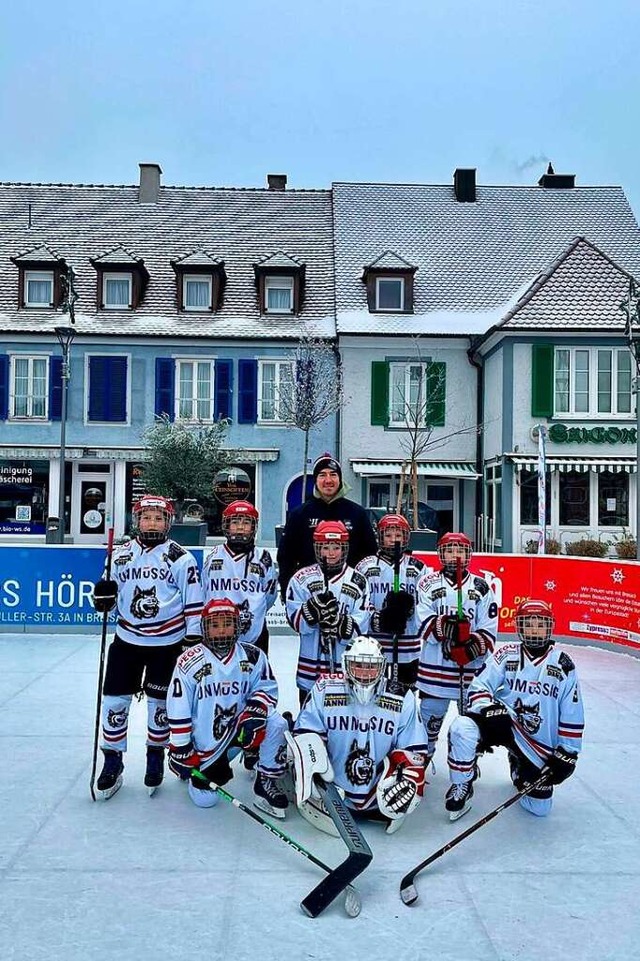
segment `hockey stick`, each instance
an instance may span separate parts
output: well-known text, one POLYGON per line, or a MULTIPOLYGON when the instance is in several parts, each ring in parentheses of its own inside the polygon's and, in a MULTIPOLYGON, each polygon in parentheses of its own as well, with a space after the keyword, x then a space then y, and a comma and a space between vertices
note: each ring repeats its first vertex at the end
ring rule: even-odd
MULTIPOLYGON (((393 569, 393 593, 398 595, 400 588, 401 540, 396 540, 394 544, 393 569)), ((392 647, 392 666, 391 679, 394 685, 397 687, 399 670, 398 662, 399 654, 399 643, 397 631, 393 636, 392 647)))
POLYGON ((400 895, 404 904, 409 906, 415 903, 419 897, 417 889, 414 883, 416 876, 432 863, 515 803, 533 790, 542 787, 547 781, 547 773, 534 782, 527 784, 518 792, 473 824, 466 830, 457 836, 415 867, 402 878, 400 885, 400 895))
MULTIPOLYGON (((206 782, 207 786, 218 794, 225 800, 260 824, 270 833, 283 841, 308 860, 325 871, 329 877, 333 874, 332 869, 292 838, 277 828, 269 821, 253 810, 223 788, 216 785, 198 770, 194 768, 193 773, 198 780, 206 782)), ((353 886, 347 885, 344 906, 346 913, 351 917, 356 917, 361 911, 361 899, 353 886)))
MULTIPOLYGON (((104 610, 103 617, 100 652, 94 730, 92 765, 90 779, 90 791, 92 800, 96 802, 95 783, 100 723, 100 713, 105 661, 107 632, 108 612, 104 610)), ((110 580, 114 533, 114 527, 108 529, 106 564, 103 579, 110 580)))
POLYGON ((344 803, 334 784, 327 784, 319 775, 314 775, 314 780, 328 813, 336 827, 349 852, 347 858, 340 864, 308 894, 301 903, 302 910, 310 917, 316 917, 360 874, 366 869, 373 857, 373 853, 353 819, 352 815, 344 803))
MULTIPOLYGON (((463 623, 467 623, 464 614, 462 595, 462 558, 458 556, 456 560, 457 598, 457 608, 458 632, 460 632, 460 627, 463 623)), ((459 681, 458 710, 460 715, 464 714, 465 706, 464 671, 464 667, 460 666, 459 671, 459 681)))
MULTIPOLYGON (((329 655, 330 673, 334 674, 336 669, 335 660, 335 645, 337 638, 335 631, 331 630, 324 631, 319 627, 320 632, 328 651, 329 655)), ((321 562, 321 566, 324 582, 324 591, 329 593, 329 578, 327 561, 324 557, 321 562)))

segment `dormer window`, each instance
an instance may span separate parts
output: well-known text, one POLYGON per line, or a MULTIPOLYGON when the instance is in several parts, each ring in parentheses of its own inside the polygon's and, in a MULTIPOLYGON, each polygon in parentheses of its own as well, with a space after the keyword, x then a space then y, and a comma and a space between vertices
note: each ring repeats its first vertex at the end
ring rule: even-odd
POLYGON ((19 286, 19 304, 21 308, 34 309, 55 309, 60 306, 62 298, 62 289, 61 278, 67 269, 66 262, 44 245, 10 260, 19 268, 18 282, 19 286))
POLYGON ((178 311, 201 313, 209 313, 218 311, 222 308, 224 291, 227 279, 223 261, 201 250, 190 253, 181 259, 170 262, 176 274, 176 291, 178 311))
POLYGON ((110 273, 104 272, 103 277, 102 306, 106 309, 122 310, 131 308, 132 275, 129 273, 110 273))
POLYGON ((53 308, 54 286, 54 275, 53 271, 39 271, 25 270, 24 289, 24 301, 25 307, 34 308, 53 308))
POLYGON ((366 286, 368 307, 370 312, 413 313, 414 278, 417 268, 392 251, 388 251, 364 268, 362 279, 366 286))
POLYGON ((259 309, 262 314, 300 314, 304 300, 305 286, 305 265, 293 257, 283 252, 279 251, 254 265, 259 309))
POLYGON ((99 257, 89 260, 97 272, 97 309, 126 311, 136 309, 142 302, 149 278, 144 262, 122 247, 118 247, 99 257))

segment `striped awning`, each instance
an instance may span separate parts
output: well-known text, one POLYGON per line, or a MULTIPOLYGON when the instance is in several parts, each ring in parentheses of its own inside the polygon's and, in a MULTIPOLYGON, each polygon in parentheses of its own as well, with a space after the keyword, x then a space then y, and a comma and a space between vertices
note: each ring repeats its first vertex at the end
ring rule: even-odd
MULTIPOLYGON (((477 473, 473 464, 461 462, 417 462, 417 472, 419 476, 435 477, 441 479, 450 479, 473 480, 481 476, 477 473)), ((371 460, 351 460, 351 467, 354 473, 361 476, 387 476, 400 475, 403 461, 371 460)), ((405 474, 409 471, 409 464, 405 463, 405 474)))
MULTIPOLYGON (((638 460, 634 457, 612 456, 608 457, 581 455, 572 456, 547 454, 546 459, 547 469, 552 472, 566 472, 573 471, 581 473, 586 473, 592 471, 599 473, 606 471, 617 473, 625 472, 636 473, 638 460)), ((505 455, 514 465, 517 471, 525 470, 536 471, 538 464, 538 456, 530 455, 521 455, 517 453, 509 453, 505 455)))

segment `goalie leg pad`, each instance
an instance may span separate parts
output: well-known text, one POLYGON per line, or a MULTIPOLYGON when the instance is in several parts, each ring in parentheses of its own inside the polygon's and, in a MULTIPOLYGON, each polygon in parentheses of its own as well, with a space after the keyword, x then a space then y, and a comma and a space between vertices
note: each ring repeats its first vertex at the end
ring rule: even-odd
POLYGON ((333 821, 329 815, 323 802, 320 798, 312 796, 307 800, 297 804, 300 815, 314 827, 319 830, 334 837, 341 837, 333 821))
POLYGON ((299 806, 313 796, 319 797, 313 783, 314 775, 319 775, 324 781, 329 782, 334 781, 334 773, 327 752, 326 746, 320 735, 315 732, 294 734, 286 730, 285 737, 292 754, 294 766, 296 793, 296 804, 299 806))

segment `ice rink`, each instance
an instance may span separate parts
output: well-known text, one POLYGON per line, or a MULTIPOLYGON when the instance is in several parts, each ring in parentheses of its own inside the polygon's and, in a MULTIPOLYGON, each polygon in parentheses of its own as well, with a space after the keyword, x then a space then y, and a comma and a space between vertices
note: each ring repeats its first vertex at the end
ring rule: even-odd
MULTIPOLYGON (((395 837, 372 824, 364 828, 375 858, 356 884, 363 901, 361 917, 349 920, 338 901, 314 921, 302 914, 298 903, 319 881, 323 872, 222 800, 214 810, 195 809, 184 788, 170 773, 153 799, 143 786, 144 710, 136 703, 123 789, 108 802, 91 803, 89 788, 99 646, 98 636, 25 634, 0 634, 0 825, 0 958, 4 961, 124 961, 143 958, 272 961, 347 959, 410 961, 532 961, 576 958, 582 961, 632 961, 640 956, 640 805, 638 801, 640 758, 640 660, 584 646, 570 649, 580 672, 586 710, 585 746, 575 776, 556 791, 554 811, 546 821, 533 818, 515 805, 443 857, 417 879, 421 900, 409 909, 398 898, 399 879, 412 867, 511 794, 505 755, 501 749, 484 759, 471 813, 452 825, 444 814, 443 799, 448 783, 443 737, 424 802, 395 837)), ((291 810, 281 827, 332 866, 344 858, 342 843, 316 831, 291 810)), ((281 684, 281 709, 295 709, 297 702, 292 679, 296 640, 285 636, 272 638, 272 662, 281 684)), ((252 799, 250 775, 240 768, 227 788, 244 800, 252 799)))

